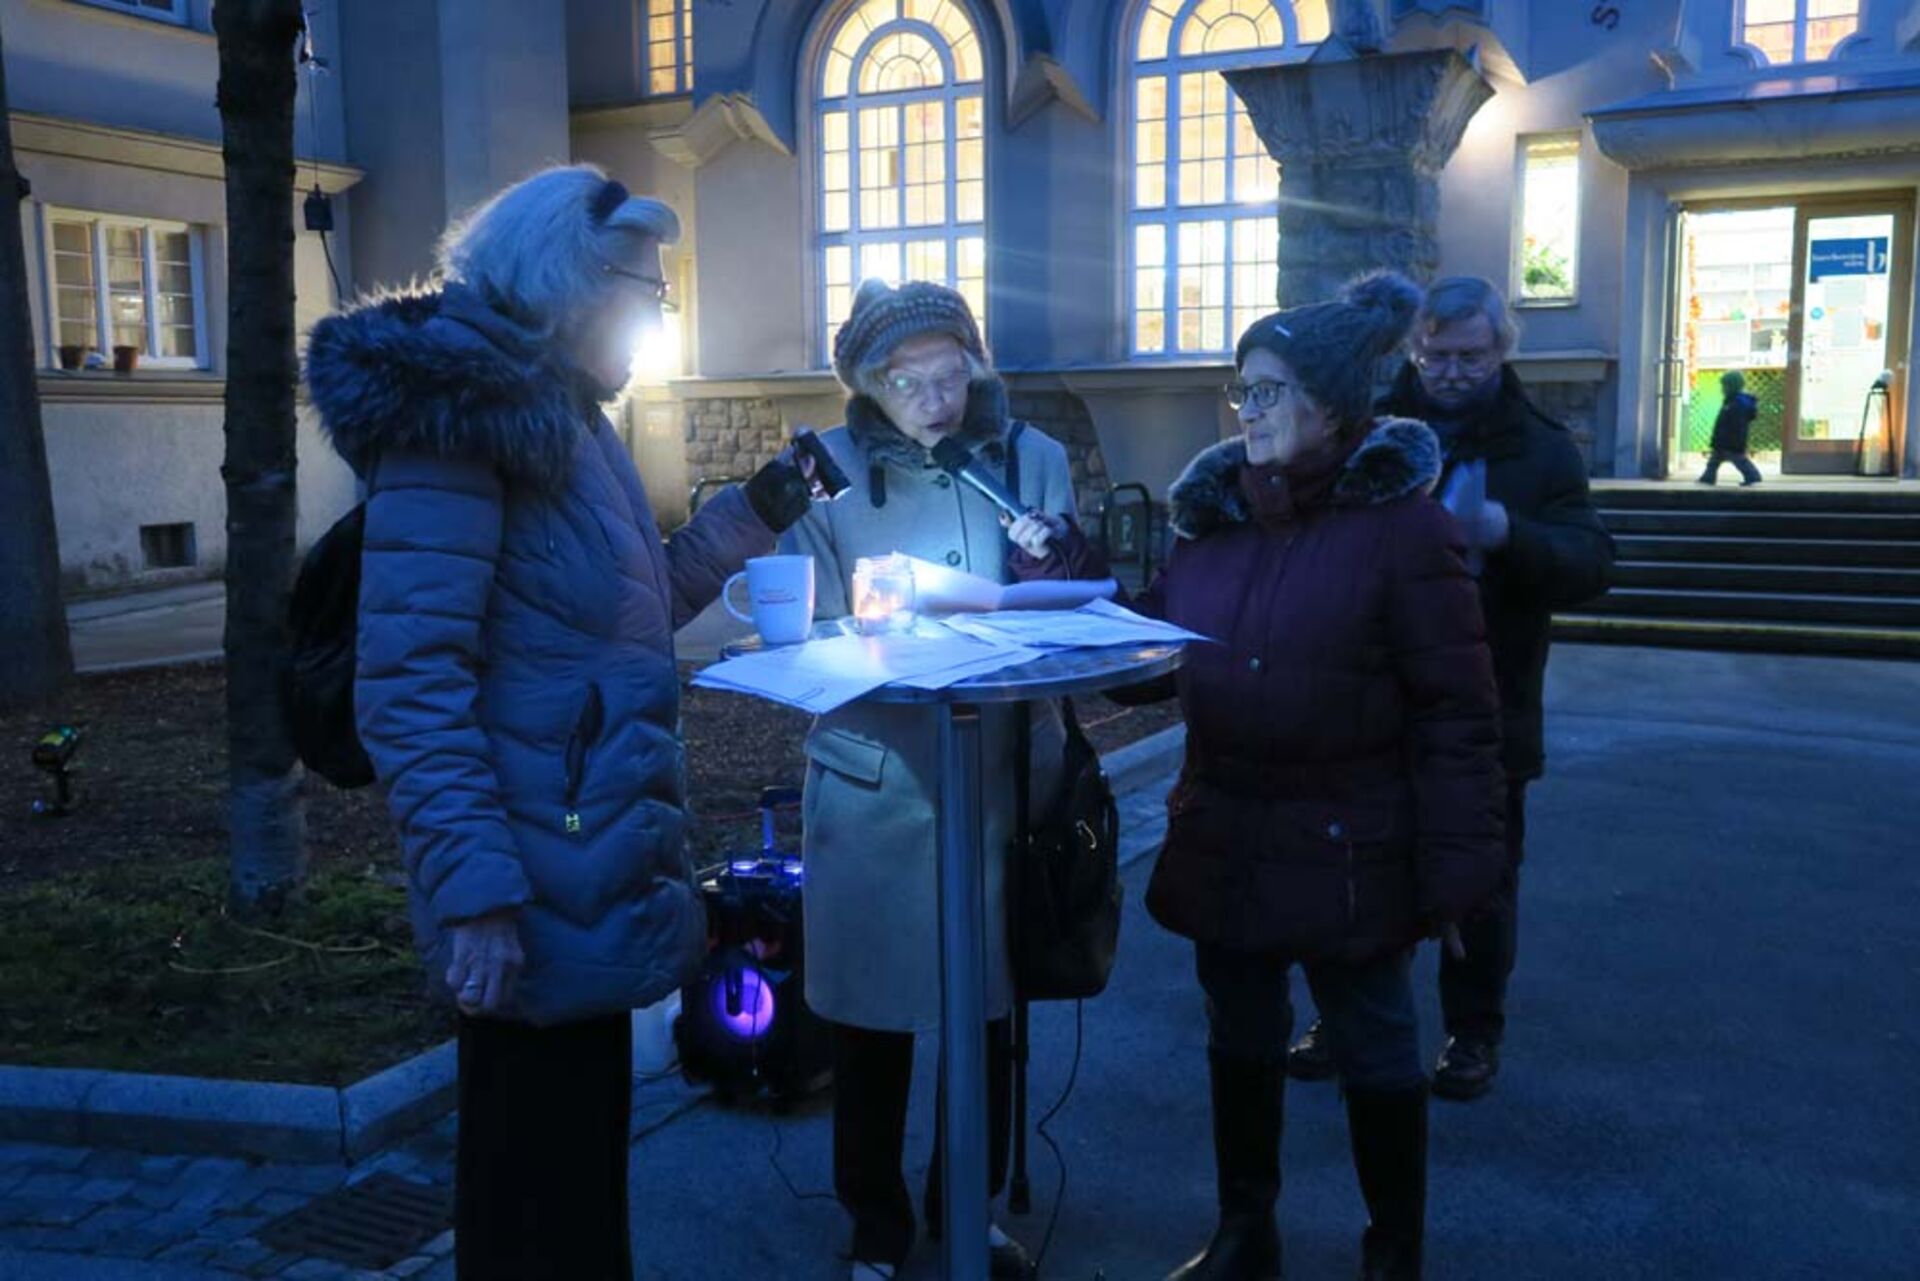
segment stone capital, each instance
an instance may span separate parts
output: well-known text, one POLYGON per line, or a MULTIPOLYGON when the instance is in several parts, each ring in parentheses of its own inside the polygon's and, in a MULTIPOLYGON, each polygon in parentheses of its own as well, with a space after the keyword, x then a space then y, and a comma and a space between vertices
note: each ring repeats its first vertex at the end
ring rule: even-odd
POLYGON ((1033 54, 1023 63, 1010 91, 1008 113, 1009 126, 1016 128, 1051 103, 1058 102, 1090 122, 1098 123, 1100 117, 1068 69, 1054 58, 1044 54, 1033 54))
POLYGON ((698 168, 731 146, 743 141, 763 146, 782 155, 792 155, 750 96, 742 93, 723 93, 710 96, 678 127, 660 130, 650 134, 650 141, 664 156, 688 168, 698 168))
POLYGON ((1277 300, 1284 308, 1332 297, 1345 280, 1370 270, 1389 267, 1417 279, 1430 279, 1439 264, 1439 173, 1453 153, 1471 117, 1494 91, 1467 60, 1451 47, 1381 54, 1358 50, 1336 36, 1306 63, 1225 72, 1231 87, 1247 106, 1252 123, 1283 175, 1280 199, 1277 300))
POLYGON ((1454 49, 1430 49, 1228 71, 1224 75, 1245 106, 1267 150, 1283 167, 1299 162, 1367 167, 1409 167, 1422 174, 1437 174, 1454 152, 1470 119, 1493 94, 1493 87, 1454 49))

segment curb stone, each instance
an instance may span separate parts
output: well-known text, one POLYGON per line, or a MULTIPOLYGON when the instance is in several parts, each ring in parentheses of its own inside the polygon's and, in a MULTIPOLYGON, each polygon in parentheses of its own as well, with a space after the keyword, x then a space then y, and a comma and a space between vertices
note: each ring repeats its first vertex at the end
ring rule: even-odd
POLYGON ((1185 744, 1186 728, 1183 723, 1159 731, 1147 737, 1109 752, 1101 758, 1115 796, 1119 797, 1177 767, 1185 744))
MULTIPOLYGON (((0 1141, 26 1141, 75 1148, 96 1146, 170 1154, 189 1153, 313 1164, 355 1164, 454 1110, 458 1050, 451 1040, 344 1088, 82 1069, 0 1066, 0 1141)), ((1121 862, 1131 862, 1159 845, 1160 788, 1142 789, 1172 776, 1185 742, 1185 726, 1176 725, 1103 755, 1102 762, 1131 830, 1121 849, 1121 862)))
POLYGON ((455 1096, 456 1048, 451 1040, 345 1088, 77 1069, 0 1066, 0 1140, 214 1155, 306 1163, 355 1162, 452 1110, 455 1096))

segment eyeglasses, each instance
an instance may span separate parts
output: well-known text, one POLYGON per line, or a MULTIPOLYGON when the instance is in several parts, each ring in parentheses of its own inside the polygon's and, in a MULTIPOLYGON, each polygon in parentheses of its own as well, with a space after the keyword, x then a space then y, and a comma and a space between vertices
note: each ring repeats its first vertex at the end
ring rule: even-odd
POLYGON ((618 276, 638 282, 648 288, 651 300, 664 305, 669 296, 670 286, 664 279, 607 263, 604 268, 606 274, 618 276))
POLYGON ((885 375, 884 384, 890 393, 904 400, 917 401, 929 390, 934 391, 942 401, 951 398, 967 387, 971 380, 970 372, 963 368, 930 379, 905 371, 890 371, 885 375))
POLYGON ((1237 379, 1225 385, 1223 389, 1226 400, 1231 407, 1237 410, 1250 403, 1257 409, 1264 410, 1272 408, 1281 399, 1282 394, 1291 390, 1293 384, 1277 380, 1265 379, 1248 382, 1237 379))
POLYGON ((1492 372, 1500 362, 1499 353, 1482 349, 1477 351, 1437 353, 1415 350, 1412 357, 1413 363, 1423 373, 1442 373, 1450 370, 1466 378, 1481 378, 1492 372))

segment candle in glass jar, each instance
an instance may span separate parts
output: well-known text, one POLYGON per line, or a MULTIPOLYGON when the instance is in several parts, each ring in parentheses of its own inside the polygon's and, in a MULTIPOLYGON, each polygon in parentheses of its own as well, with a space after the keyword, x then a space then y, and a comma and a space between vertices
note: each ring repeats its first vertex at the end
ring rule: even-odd
POLYGON ((863 635, 877 635, 890 632, 911 630, 914 623, 914 590, 911 563, 906 557, 896 553, 890 556, 861 558, 856 561, 852 582, 852 605, 856 631, 863 635))

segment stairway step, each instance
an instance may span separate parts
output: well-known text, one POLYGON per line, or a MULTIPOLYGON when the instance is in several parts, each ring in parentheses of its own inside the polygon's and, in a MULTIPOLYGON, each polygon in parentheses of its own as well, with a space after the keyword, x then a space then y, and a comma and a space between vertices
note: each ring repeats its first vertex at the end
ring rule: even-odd
POLYGON ((1802 484, 1769 482, 1744 490, 1723 475, 1721 485, 1710 487, 1694 484, 1659 486, 1644 482, 1595 480, 1590 487, 1596 506, 1626 510, 1719 510, 1788 512, 1824 511, 1857 513, 1890 512, 1920 513, 1920 484, 1866 481, 1853 485, 1807 486, 1802 484))
POLYGON ((1649 618, 1580 613, 1555 616, 1552 633, 1555 641, 1739 651, 1920 660, 1920 629, 1749 622, 1694 618, 1649 618))
POLYGON ((1920 540, 1920 511, 1863 513, 1820 511, 1701 510, 1620 508, 1600 507, 1601 522, 1614 534, 1656 534, 1797 540, 1816 539, 1920 540))
POLYGON ((1920 627, 1920 598, 1905 596, 1883 597, 1828 594, 1784 594, 1761 592, 1624 587, 1616 588, 1587 608, 1593 612, 1615 615, 1705 618, 1731 620, 1838 624, 1873 627, 1920 627))
POLYGON ((1684 562, 1810 566, 1849 566, 1865 568, 1920 567, 1920 541, 1900 540, 1789 539, 1661 534, 1616 534, 1615 540, 1620 560, 1640 562, 1684 562))
POLYGON ((1703 561, 1673 562, 1622 560, 1615 565, 1615 587, 1760 593, 1765 594, 1802 593, 1856 596, 1904 596, 1920 598, 1920 567, 1880 568, 1838 564, 1804 565, 1744 564, 1703 561))

